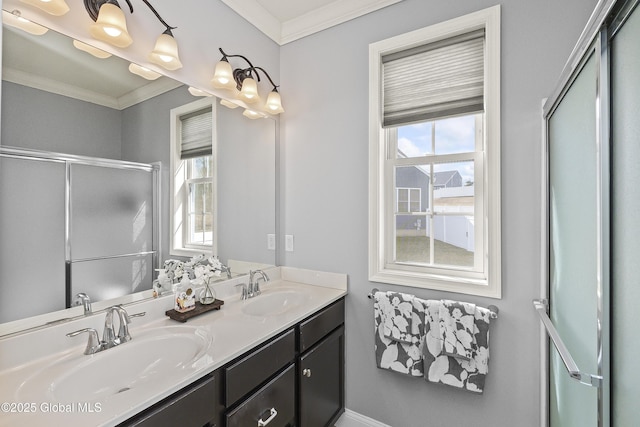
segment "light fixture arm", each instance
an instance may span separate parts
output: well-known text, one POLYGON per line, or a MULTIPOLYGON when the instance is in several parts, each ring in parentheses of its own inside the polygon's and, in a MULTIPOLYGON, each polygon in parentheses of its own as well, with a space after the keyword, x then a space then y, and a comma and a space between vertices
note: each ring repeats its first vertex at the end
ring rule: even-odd
MULTIPOLYGON (((100 8, 103 4, 108 3, 115 5, 120 8, 120 6, 117 0, 84 0, 84 5, 86 10, 93 21, 96 22, 98 17, 100 8)), ((129 7, 131 13, 133 13, 133 6, 129 0, 125 0, 129 7)))
MULTIPOLYGON (((273 87, 273 90, 277 92, 277 87, 279 86, 275 84, 267 72, 261 67, 254 67, 255 70, 259 70, 263 72, 265 76, 266 76, 273 87)), ((258 75, 257 71, 256 74, 257 75, 258 75)), ((259 82, 259 77, 258 80, 259 82)))
POLYGON ((233 74, 235 80, 240 88, 242 81, 245 77, 251 76, 251 72, 255 71, 256 80, 261 82, 258 70, 260 70, 265 75, 273 87, 273 90, 277 91, 278 85, 275 84, 267 72, 261 67, 254 66, 251 61, 242 55, 236 55, 226 54, 220 47, 219 50, 223 56, 222 60, 227 61, 228 63, 227 57, 238 57, 243 59, 248 63, 249 67, 244 69, 234 69, 233 74))
MULTIPOLYGON (((120 9, 120 6, 117 0, 84 0, 85 8, 93 21, 97 21, 98 16, 100 8, 103 4, 108 3, 118 6, 120 9)), ((178 27, 173 27, 166 23, 153 6, 146 0, 142 0, 153 13, 166 29, 165 34, 172 35, 171 30, 175 29, 178 27)), ((129 8, 131 14, 134 10, 130 0, 125 0, 129 8)))
MULTIPOLYGON (((146 0, 142 0, 149 8, 163 25, 165 26, 166 30, 164 33, 173 36, 171 32, 171 30, 175 29, 178 27, 173 27, 167 24, 152 5, 146 0)), ((127 2, 130 0, 126 0, 127 2)))

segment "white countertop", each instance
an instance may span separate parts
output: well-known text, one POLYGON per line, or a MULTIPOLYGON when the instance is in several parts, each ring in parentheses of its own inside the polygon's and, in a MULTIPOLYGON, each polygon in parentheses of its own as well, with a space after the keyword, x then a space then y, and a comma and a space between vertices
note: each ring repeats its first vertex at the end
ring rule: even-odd
MULTIPOLYGON (((279 267, 267 271, 272 280, 262 286, 262 295, 244 301, 240 300, 239 288, 233 285, 248 281, 246 276, 219 283, 214 286, 218 299, 224 300, 223 308, 192 318, 186 324, 174 321, 165 316, 163 312, 172 307, 173 297, 169 296, 142 302, 125 307, 130 314, 146 311, 146 316, 134 319, 129 327, 132 341, 90 356, 83 355, 87 334, 68 339, 65 334, 83 328, 92 327, 102 332, 105 313, 95 315, 39 330, 0 339, 0 426, 18 426, 22 427, 50 425, 81 426, 113 426, 127 419, 229 362, 240 355, 294 325, 315 312, 347 294, 347 275, 279 267), (51 369, 51 365, 68 367, 72 370, 89 358, 117 356, 116 352, 135 342, 136 338, 148 336, 158 331, 167 331, 178 325, 185 325, 193 328, 209 340, 204 353, 193 363, 176 370, 171 370, 147 382, 97 401, 63 400, 54 398, 45 381, 41 388, 32 386, 34 376, 51 369), (264 317, 245 314, 243 308, 250 303, 254 304, 271 292, 293 289, 306 295, 303 301, 282 314, 264 317)), ((117 377, 120 362, 115 362, 111 370, 103 375, 117 377)), ((87 377, 86 382, 96 381, 96 387, 102 386, 95 378, 87 377)))

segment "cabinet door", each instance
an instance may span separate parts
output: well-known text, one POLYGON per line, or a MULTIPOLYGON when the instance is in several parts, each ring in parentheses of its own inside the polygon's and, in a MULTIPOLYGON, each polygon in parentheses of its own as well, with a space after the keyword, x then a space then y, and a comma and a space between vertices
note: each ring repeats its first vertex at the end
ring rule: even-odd
POLYGON ((302 356, 299 363, 300 399, 300 427, 324 427, 335 421, 344 410, 344 326, 342 326, 302 356))

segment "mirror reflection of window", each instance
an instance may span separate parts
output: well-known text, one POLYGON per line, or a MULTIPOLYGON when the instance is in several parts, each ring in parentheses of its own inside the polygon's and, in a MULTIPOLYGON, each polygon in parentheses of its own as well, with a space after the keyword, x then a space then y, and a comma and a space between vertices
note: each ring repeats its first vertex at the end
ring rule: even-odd
POLYGON ((216 213, 216 175, 215 164, 216 160, 214 132, 214 103, 209 99, 202 99, 171 110, 173 131, 172 135, 173 171, 172 178, 173 204, 171 222, 172 233, 171 238, 172 254, 186 256, 195 253, 215 253, 217 246, 216 213))
POLYGON ((186 197, 185 204, 188 208, 185 213, 185 221, 187 224, 186 247, 194 247, 206 245, 211 246, 213 242, 213 217, 212 206, 213 186, 212 182, 213 174, 213 155, 204 155, 186 160, 186 170, 187 176, 186 183, 189 191, 185 192, 186 197))

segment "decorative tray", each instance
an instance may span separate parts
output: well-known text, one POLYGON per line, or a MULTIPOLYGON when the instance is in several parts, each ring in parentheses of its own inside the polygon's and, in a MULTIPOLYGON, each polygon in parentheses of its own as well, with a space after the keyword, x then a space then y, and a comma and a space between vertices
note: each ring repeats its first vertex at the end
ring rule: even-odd
POLYGON ((165 314, 172 319, 184 323, 189 319, 212 310, 219 310, 224 303, 223 300, 216 299, 213 303, 207 305, 196 302, 194 309, 183 313, 177 311, 173 309, 166 311, 165 314))

